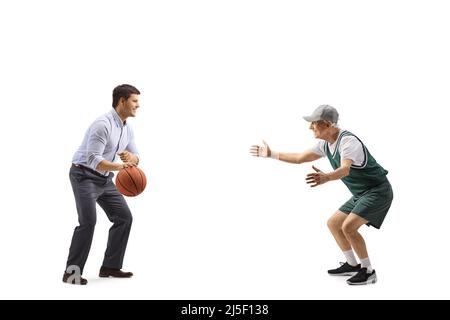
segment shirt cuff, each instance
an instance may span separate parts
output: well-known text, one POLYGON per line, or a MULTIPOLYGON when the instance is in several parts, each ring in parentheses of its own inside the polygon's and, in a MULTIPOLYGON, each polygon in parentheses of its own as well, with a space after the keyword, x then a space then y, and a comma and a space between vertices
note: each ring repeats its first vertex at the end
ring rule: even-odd
POLYGON ((92 157, 88 157, 88 161, 87 165, 91 168, 95 170, 97 170, 97 166, 100 165, 98 164, 104 160, 104 158, 99 156, 90 156, 92 157))

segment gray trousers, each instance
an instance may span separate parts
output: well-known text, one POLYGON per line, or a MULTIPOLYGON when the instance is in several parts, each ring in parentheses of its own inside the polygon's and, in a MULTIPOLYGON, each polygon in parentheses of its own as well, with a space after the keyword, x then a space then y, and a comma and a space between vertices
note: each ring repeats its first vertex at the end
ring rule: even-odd
POLYGON ((109 231, 107 247, 102 266, 113 268, 121 269, 132 223, 132 215, 124 198, 117 190, 112 180, 112 173, 107 177, 102 177, 94 174, 86 169, 72 166, 69 175, 75 198, 78 215, 79 226, 75 228, 72 239, 67 262, 66 270, 73 270, 74 267, 79 269, 82 274, 90 249, 93 237, 96 221, 96 202, 104 210, 108 218, 113 224, 109 231))

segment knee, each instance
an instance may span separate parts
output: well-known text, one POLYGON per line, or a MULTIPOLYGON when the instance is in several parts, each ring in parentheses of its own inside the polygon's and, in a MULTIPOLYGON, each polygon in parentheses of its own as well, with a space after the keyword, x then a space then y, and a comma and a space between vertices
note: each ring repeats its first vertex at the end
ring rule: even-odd
POLYGON ((133 218, 131 212, 128 212, 128 213, 119 218, 117 222, 119 222, 121 224, 130 225, 130 227, 133 221, 133 218))
POLYGON ((345 236, 351 236, 357 232, 357 228, 356 230, 352 225, 348 223, 344 223, 342 226, 342 230, 345 236))
POLYGON ((80 221, 80 227, 82 227, 88 229, 94 229, 96 224, 96 218, 90 218, 88 219, 84 219, 80 221))
POLYGON ((126 222, 127 224, 131 225, 133 221, 133 215, 132 217, 131 212, 128 217, 127 215, 126 222))
POLYGON ((339 230, 341 228, 341 224, 340 221, 333 216, 328 219, 327 224, 327 225, 331 232, 339 230))

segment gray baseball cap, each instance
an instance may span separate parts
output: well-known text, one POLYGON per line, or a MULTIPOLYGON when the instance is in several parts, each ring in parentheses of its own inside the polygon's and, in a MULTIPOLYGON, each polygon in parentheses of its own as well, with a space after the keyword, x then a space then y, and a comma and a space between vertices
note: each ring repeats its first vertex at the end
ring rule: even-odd
POLYGON ((334 124, 337 124, 339 117, 337 110, 333 107, 329 105, 321 105, 315 109, 313 113, 309 116, 305 116, 303 117, 306 121, 311 122, 323 120, 325 121, 329 121, 334 124))

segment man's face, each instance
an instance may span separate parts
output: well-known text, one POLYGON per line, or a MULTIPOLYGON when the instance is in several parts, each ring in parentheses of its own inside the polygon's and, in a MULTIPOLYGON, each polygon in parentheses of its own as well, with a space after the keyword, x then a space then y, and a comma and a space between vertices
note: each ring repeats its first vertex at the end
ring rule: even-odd
POLYGON ((135 94, 131 94, 129 98, 126 100, 124 100, 124 108, 123 108, 128 118, 129 117, 135 117, 136 115, 136 111, 139 107, 139 95, 135 94))
POLYGON ((310 129, 313 131, 315 138, 319 139, 323 139, 324 137, 325 132, 328 130, 329 126, 323 121, 315 121, 310 123, 310 129))

